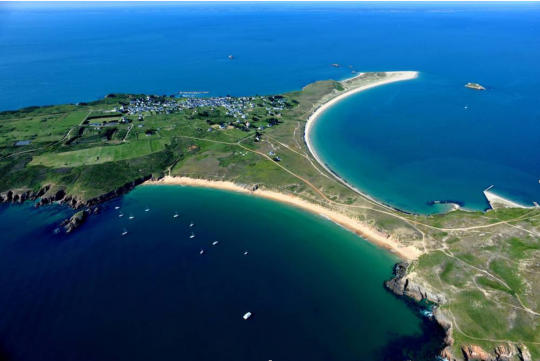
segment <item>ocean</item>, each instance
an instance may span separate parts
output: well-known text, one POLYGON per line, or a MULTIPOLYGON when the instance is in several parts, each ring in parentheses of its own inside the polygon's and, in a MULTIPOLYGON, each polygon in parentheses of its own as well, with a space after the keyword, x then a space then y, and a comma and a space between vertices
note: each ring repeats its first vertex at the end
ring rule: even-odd
MULTIPOLYGON (((487 205, 481 191, 494 183, 494 191, 526 204, 538 199, 540 121, 537 99, 540 92, 540 52, 539 4, 522 3, 382 3, 310 3, 102 4, 0 3, 0 111, 29 106, 94 100, 112 92, 170 94, 181 91, 208 91, 210 96, 272 94, 296 90, 316 80, 349 78, 352 66, 357 71, 416 70, 421 74, 416 80, 387 85, 354 95, 328 110, 314 127, 314 146, 326 163, 353 185, 384 202, 409 212, 430 213, 442 210, 426 203, 435 200, 459 201, 468 209, 484 209, 487 205), (463 88, 466 82, 477 82, 489 89, 483 93, 463 88)), ((185 359, 190 360, 373 360, 430 359, 442 338, 434 324, 419 316, 418 311, 382 288, 397 258, 319 216, 261 199, 209 189, 147 186, 114 200, 72 235, 54 233, 60 222, 74 212, 58 205, 34 209, 31 204, 0 207, 0 359, 33 360, 185 359), (115 206, 136 219, 119 218, 115 206), (191 219, 197 237, 189 239, 191 219), (246 322, 241 317, 248 311, 254 316, 246 322)))
POLYGON ((37 209, 30 204, 0 207, 0 219, 3 235, 0 246, 0 360, 152 360, 401 360, 412 356, 420 361, 440 348, 441 330, 432 322, 420 316, 417 310, 383 289, 383 281, 389 278, 397 258, 321 216, 253 196, 217 190, 174 186, 143 186, 105 205, 99 214, 90 216, 87 222, 70 235, 55 231, 62 219, 74 212, 62 206, 49 206, 37 209), (251 311, 252 317, 246 321, 242 315, 251 311))
POLYGON ((314 144, 325 162, 356 187, 395 207, 416 213, 430 213, 442 210, 426 203, 437 200, 459 201, 468 209, 482 210, 488 207, 481 190, 493 185, 496 192, 528 205, 540 200, 540 158, 536 149, 540 139, 540 112, 537 101, 540 90, 540 5, 536 3, 343 3, 181 3, 80 4, 52 5, 1 3, 0 11, 0 111, 28 106, 93 100, 112 92, 170 94, 182 91, 208 91, 210 96, 272 94, 296 90, 314 81, 328 79, 344 79, 352 75, 349 65, 357 71, 418 70, 421 75, 417 80, 389 85, 358 94, 328 111, 314 130, 314 144), (480 93, 463 87, 467 82, 478 82, 489 90, 480 93), (341 68, 329 67, 333 63, 343 64, 341 68))

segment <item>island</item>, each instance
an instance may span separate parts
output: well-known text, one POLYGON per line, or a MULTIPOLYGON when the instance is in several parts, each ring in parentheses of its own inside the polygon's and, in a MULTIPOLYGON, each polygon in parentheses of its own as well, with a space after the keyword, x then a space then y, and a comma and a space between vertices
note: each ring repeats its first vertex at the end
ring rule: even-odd
POLYGON ((327 80, 309 84, 301 90, 274 96, 212 97, 189 94, 178 95, 110 94, 102 99, 71 104, 29 107, 18 110, 0 112, 0 201, 8 203, 34 201, 36 207, 58 202, 77 209, 71 224, 80 224, 93 208, 136 187, 151 184, 215 187, 268 198, 294 205, 324 216, 399 256, 403 261, 396 265, 393 278, 385 284, 396 296, 418 301, 426 315, 442 326, 446 333, 440 356, 448 360, 532 360, 540 357, 540 209, 515 207, 497 199, 497 208, 484 212, 469 212, 459 209, 443 214, 425 216, 406 213, 380 202, 350 185, 320 161, 310 141, 312 126, 326 108, 346 97, 372 87, 416 78, 416 72, 358 73, 354 78, 342 81, 327 80))
POLYGON ((485 90, 487 89, 477 83, 467 83, 465 86, 465 87, 476 90, 485 90))

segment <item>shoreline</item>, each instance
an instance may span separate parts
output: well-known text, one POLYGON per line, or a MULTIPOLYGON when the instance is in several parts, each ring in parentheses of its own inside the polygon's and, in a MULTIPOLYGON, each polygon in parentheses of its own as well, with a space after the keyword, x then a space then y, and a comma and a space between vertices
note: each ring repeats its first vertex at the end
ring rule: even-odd
POLYGON ((527 206, 516 202, 502 196, 496 194, 490 191, 491 187, 487 190, 484 190, 484 194, 490 205, 492 210, 499 208, 515 208, 530 209, 534 209, 534 206, 527 206))
POLYGON ((379 232, 345 215, 325 208, 294 196, 272 191, 260 189, 252 191, 234 183, 226 181, 216 181, 183 177, 178 177, 166 176, 158 180, 148 180, 141 185, 170 185, 200 187, 217 189, 253 195, 297 207, 312 213, 323 217, 339 225, 372 243, 386 249, 395 254, 399 257, 406 260, 415 260, 423 253, 418 249, 411 246, 403 246, 386 235, 379 232))
MULTIPOLYGON (((354 192, 384 208, 389 210, 396 211, 408 214, 412 214, 412 213, 390 206, 379 201, 362 191, 348 183, 345 179, 342 178, 325 163, 324 163, 315 150, 310 140, 310 136, 313 126, 321 114, 340 101, 354 94, 379 86, 400 81, 410 80, 418 77, 418 71, 402 71, 398 72, 385 72, 385 74, 393 76, 390 79, 386 78, 373 83, 348 90, 344 93, 337 96, 316 108, 311 114, 308 119, 304 131, 304 141, 308 149, 317 162, 329 173, 342 184, 354 192)), ((339 82, 341 83, 347 83, 363 75, 365 73, 360 73, 359 75, 339 82)))

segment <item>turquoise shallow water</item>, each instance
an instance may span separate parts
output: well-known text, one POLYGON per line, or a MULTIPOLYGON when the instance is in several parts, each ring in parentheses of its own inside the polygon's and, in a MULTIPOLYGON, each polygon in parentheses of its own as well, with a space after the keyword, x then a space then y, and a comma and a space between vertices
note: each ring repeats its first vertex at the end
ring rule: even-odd
POLYGON ((419 358, 430 353, 440 336, 432 323, 420 318, 415 311, 386 291, 381 284, 389 277, 396 258, 322 217, 263 199, 217 190, 146 185, 109 204, 72 235, 54 234, 55 226, 70 213, 65 207, 53 206, 34 210, 31 205, 0 207, 0 225, 4 233, 0 243, 0 353, 12 360, 149 360, 217 360, 370 360, 401 359, 408 353, 419 358), (254 315, 246 322, 241 318, 248 310, 254 315), (125 216, 119 219, 115 206, 120 206, 125 216), (194 239, 188 238, 192 231, 197 235, 194 239), (129 235, 120 236, 125 227, 129 235))
MULTIPOLYGON (((492 88, 485 92, 472 91, 463 87, 463 82, 430 73, 422 73, 418 79, 383 86, 353 95, 329 109, 317 120, 311 135, 314 147, 322 160, 350 183, 379 200, 403 210, 419 213, 431 213, 446 210, 427 204, 431 201, 446 200, 458 202, 468 209, 481 210, 490 207, 481 191, 493 184, 495 192, 525 205, 532 206, 532 202, 540 200, 540 188, 538 184, 540 165, 537 146, 540 141, 540 125, 536 107, 532 108, 532 94, 518 96, 502 89, 492 88)), ((525 89, 533 90, 524 84, 525 89)))

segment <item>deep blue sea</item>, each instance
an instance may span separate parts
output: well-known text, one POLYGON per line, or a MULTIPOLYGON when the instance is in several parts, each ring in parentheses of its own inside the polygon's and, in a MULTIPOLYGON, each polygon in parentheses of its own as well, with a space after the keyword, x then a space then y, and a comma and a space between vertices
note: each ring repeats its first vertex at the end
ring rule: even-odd
POLYGON ((172 186, 144 186, 108 204, 71 235, 54 232, 61 220, 74 212, 60 205, 34 209, 30 203, 19 206, 0 206, 2 237, 0 244, 0 359, 32 361, 137 360, 246 360, 404 360, 412 356, 419 360, 440 348, 441 330, 383 288, 383 281, 389 277, 397 258, 322 217, 271 201, 247 195, 215 190, 172 186), (249 321, 242 320, 246 311, 253 313, 249 321))
POLYGON ((488 206, 481 191, 494 183, 495 191, 527 204, 540 200, 540 113, 538 102, 540 91, 540 5, 536 3, 381 3, 304 3, 282 4, 256 3, 154 4, 142 3, 120 4, 0 4, 0 109, 14 109, 26 106, 93 100, 111 92, 136 92, 170 94, 180 91, 209 91, 211 95, 248 95, 278 93, 295 90, 317 80, 351 77, 349 64, 357 71, 416 70, 422 74, 417 80, 387 86, 354 96, 328 112, 315 131, 315 144, 325 162, 355 186, 385 202, 408 211, 429 213, 437 210, 425 203, 434 200, 452 200, 463 202, 468 209, 483 209, 488 206), (478 82, 488 88, 484 93, 463 88, 466 82, 478 82), (343 68, 331 68, 330 63, 341 63, 343 68))

